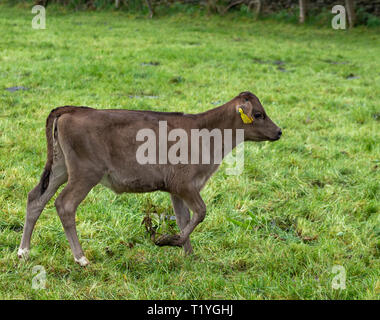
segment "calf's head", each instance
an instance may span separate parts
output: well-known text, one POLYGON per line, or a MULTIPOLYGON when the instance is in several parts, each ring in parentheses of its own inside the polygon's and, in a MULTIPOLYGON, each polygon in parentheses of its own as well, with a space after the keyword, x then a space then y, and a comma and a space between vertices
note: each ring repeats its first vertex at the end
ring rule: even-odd
POLYGON ((269 118, 259 100, 255 95, 249 92, 242 92, 235 99, 235 106, 237 126, 240 128, 244 129, 244 139, 247 141, 275 141, 280 139, 282 132, 280 128, 269 118))

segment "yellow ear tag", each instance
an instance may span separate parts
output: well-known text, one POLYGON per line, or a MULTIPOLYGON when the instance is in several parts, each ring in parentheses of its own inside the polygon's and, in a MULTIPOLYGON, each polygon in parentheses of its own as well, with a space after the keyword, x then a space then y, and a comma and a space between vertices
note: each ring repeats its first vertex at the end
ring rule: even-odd
POLYGON ((248 116, 243 112, 242 108, 239 108, 238 110, 240 114, 242 120, 245 124, 249 124, 253 122, 253 118, 249 116, 248 116))

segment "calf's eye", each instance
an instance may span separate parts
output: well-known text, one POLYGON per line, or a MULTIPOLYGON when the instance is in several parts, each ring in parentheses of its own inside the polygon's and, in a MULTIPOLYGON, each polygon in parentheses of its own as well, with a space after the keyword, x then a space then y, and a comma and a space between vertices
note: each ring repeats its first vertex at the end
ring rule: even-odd
POLYGON ((255 113, 254 116, 257 120, 258 119, 262 117, 261 113, 255 113))

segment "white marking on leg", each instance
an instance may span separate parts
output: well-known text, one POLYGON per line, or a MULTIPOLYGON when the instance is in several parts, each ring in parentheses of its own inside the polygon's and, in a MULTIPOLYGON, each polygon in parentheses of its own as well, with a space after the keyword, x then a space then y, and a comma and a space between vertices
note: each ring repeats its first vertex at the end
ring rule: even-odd
POLYGON ((29 257, 29 249, 26 248, 22 249, 24 248, 20 248, 19 247, 18 252, 17 254, 20 259, 28 259, 29 257))
POLYGON ((75 257, 75 262, 76 262, 81 266, 83 267, 88 265, 89 263, 88 259, 84 256, 80 257, 82 258, 76 259, 75 257))

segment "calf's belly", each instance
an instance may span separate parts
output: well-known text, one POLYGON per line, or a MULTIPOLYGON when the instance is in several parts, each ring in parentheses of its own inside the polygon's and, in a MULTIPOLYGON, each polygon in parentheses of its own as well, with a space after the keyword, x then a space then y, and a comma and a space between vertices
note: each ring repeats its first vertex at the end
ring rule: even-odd
POLYGON ((109 188, 117 193, 139 193, 150 192, 160 190, 165 191, 165 184, 164 180, 157 177, 152 176, 148 177, 122 177, 118 175, 110 173, 111 174, 105 174, 100 182, 103 185, 109 188))

